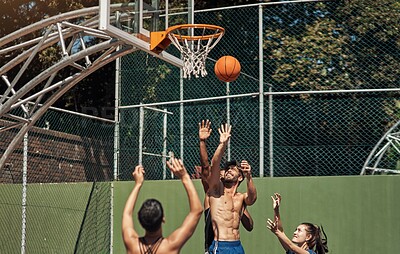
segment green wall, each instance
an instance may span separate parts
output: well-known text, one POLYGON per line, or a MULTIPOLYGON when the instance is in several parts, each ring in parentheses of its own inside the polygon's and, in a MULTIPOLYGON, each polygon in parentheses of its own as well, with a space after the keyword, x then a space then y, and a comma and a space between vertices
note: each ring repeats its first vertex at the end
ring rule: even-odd
MULTIPOLYGON (((241 239, 247 254, 269 253, 273 254, 284 253, 276 237, 266 229, 266 218, 273 216, 270 196, 276 191, 283 195, 281 214, 285 231, 289 237, 299 223, 307 221, 322 224, 326 230, 331 254, 378 253, 396 253, 400 248, 400 183, 400 176, 348 176, 340 177, 264 178, 255 180, 258 193, 258 201, 249 208, 255 222, 254 230, 250 233, 241 228, 241 239)), ((110 183, 36 184, 28 185, 27 206, 27 253, 110 253, 110 198, 112 189, 114 197, 114 216, 113 247, 114 253, 125 253, 121 235, 121 216, 125 201, 134 186, 134 182, 114 182, 112 188, 110 183)), ((188 211, 186 194, 180 180, 170 181, 146 181, 141 191, 134 217, 135 225, 140 235, 144 233, 137 221, 136 216, 137 209, 145 199, 152 197, 160 200, 164 205, 166 220, 164 227, 165 236, 181 224, 188 211)), ((0 185, 0 225, 3 230, 0 236, 0 253, 20 253, 21 237, 21 195, 22 185, 0 185)), ((202 218, 195 233, 182 250, 182 254, 203 253, 203 233, 204 223, 202 218)), ((204 196, 200 181, 195 179, 195 185, 202 200, 204 196)), ((245 183, 239 190, 244 191, 245 183)))
MULTIPOLYGON (((27 185, 26 226, 26 253, 109 253, 110 241, 110 183, 65 183, 60 184, 31 184, 27 185)), ((3 230, 0 236, 0 253, 21 253, 21 228, 22 208, 21 204, 22 194, 22 184, 5 184, 0 186, 0 225, 3 230)))
MULTIPOLYGON (((302 222, 312 222, 323 225, 328 237, 329 253, 351 254, 358 253, 397 253, 400 248, 400 200, 398 196, 400 192, 400 176, 347 176, 345 177, 321 177, 273 178, 255 179, 258 195, 258 199, 254 205, 248 208, 254 219, 255 226, 253 232, 247 232, 241 228, 241 239, 247 254, 268 253, 284 253, 276 237, 266 229, 266 219, 273 216, 271 196, 275 191, 282 194, 281 215, 283 224, 286 234, 290 237, 296 226, 302 222)), ((164 227, 164 235, 168 235, 172 230, 180 225, 188 210, 186 195, 182 185, 179 181, 147 181, 142 188, 134 215, 135 226, 140 235, 143 231, 136 220, 136 213, 143 200, 151 197, 159 199, 164 205, 166 220, 164 227)), ((121 215, 124 203, 134 184, 133 182, 116 182, 114 186, 115 207, 114 214, 114 253, 124 253, 124 248, 121 236, 121 215)), ((202 218, 195 233, 182 250, 182 254, 203 253, 203 244, 204 240, 203 231, 204 223, 202 218)), ((200 181, 194 180, 201 198, 204 197, 200 181)), ((245 192, 245 184, 239 190, 245 192)))

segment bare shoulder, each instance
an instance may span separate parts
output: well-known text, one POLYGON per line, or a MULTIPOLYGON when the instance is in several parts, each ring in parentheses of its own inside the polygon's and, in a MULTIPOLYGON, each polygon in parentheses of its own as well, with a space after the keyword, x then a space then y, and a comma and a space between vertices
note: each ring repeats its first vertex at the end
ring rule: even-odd
POLYGON ((139 244, 139 239, 137 238, 132 238, 128 241, 124 241, 125 246, 128 254, 138 254, 140 253, 139 244))
POLYGON ((176 240, 178 239, 173 239, 173 237, 169 236, 163 239, 157 251, 153 253, 164 254, 164 253, 167 254, 179 253, 180 248, 179 247, 179 245, 176 240))
POLYGON ((244 200, 246 197, 247 193, 242 193, 238 192, 235 194, 235 198, 244 200))

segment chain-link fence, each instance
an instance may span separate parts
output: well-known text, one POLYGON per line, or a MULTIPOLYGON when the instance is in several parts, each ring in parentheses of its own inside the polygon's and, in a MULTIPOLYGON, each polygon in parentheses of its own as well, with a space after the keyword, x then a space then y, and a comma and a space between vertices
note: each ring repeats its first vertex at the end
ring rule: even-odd
MULTIPOLYGON (((93 253, 108 252, 111 245, 111 190, 110 183, 105 182, 114 180, 114 121, 86 115, 78 114, 61 110, 51 109, 45 114, 25 136, 23 141, 8 158, 0 176, 1 185, 0 206, 1 213, 0 222, 6 233, 0 235, 2 245, 0 253, 93 253)), ((18 128, 3 131, 0 136, 1 154, 5 153, 17 134, 18 128)), ((18 115, 18 111, 13 114, 18 115)))
MULTIPOLYGON (((22 171, 24 159, 27 163, 26 170, 29 171, 27 182, 32 183, 82 182, 105 181, 113 180, 114 146, 114 121, 89 116, 81 114, 73 114, 72 112, 56 110, 49 110, 36 124, 34 128, 25 136, 26 140, 26 145, 22 142, 9 158, 6 163, 5 169, 2 173, 1 178, 2 183, 22 183, 22 171), (22 155, 26 150, 26 156, 22 155)), ((16 135, 18 131, 15 129, 2 132, 0 140, 2 153, 6 151, 8 146, 16 135)))
MULTIPOLYGON (((165 153, 165 145, 161 140, 166 139, 167 150, 184 159, 186 166, 192 173, 199 160, 197 123, 203 119, 211 119, 213 133, 208 145, 210 158, 218 143, 217 126, 228 121, 233 127, 232 137, 225 159, 246 159, 252 163, 254 176, 295 176, 350 175, 360 174, 362 167, 370 152, 388 128, 398 120, 399 47, 396 43, 396 29, 399 25, 396 19, 400 12, 394 1, 385 1, 396 14, 389 15, 395 24, 383 21, 379 24, 380 29, 370 28, 356 18, 367 22, 368 15, 376 27, 378 22, 371 13, 358 13, 359 7, 337 2, 304 2, 282 2, 196 11, 194 23, 214 24, 226 28, 226 34, 209 55, 206 66, 208 74, 205 78, 182 79, 178 68, 143 53, 135 53, 123 58, 121 68, 122 97, 121 128, 127 135, 121 133, 120 169, 120 179, 128 179, 134 163, 138 162, 142 152, 149 148, 156 155, 143 160, 143 165, 153 172, 147 176, 151 179, 161 179, 165 178, 161 154, 165 153), (213 69, 215 61, 223 55, 232 55, 240 61, 242 68, 241 74, 237 80, 229 84, 217 80, 213 69), (153 113, 146 111, 143 124, 139 124, 140 104, 171 112, 165 126, 167 134, 164 138, 162 120, 153 118, 153 113), (140 137, 140 128, 144 128, 147 134, 140 137), (145 145, 149 141, 153 146, 145 145)), ((166 51, 179 57, 179 52, 171 45, 166 51)), ((375 8, 376 13, 383 13, 389 9, 375 8)), ((171 16, 171 26, 175 22, 171 16)), ((393 156, 391 160, 396 161, 397 157, 393 156)))

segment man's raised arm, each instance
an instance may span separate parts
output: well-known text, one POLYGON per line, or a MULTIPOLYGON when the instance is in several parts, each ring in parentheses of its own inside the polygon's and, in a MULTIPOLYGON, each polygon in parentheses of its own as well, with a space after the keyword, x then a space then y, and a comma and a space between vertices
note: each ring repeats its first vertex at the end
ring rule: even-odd
POLYGON ((243 160, 241 163, 241 168, 245 178, 246 178, 247 184, 247 191, 245 201, 246 205, 250 205, 254 204, 257 198, 257 193, 251 174, 251 167, 247 161, 243 160))
POLYGON ((210 172, 209 173, 210 167, 208 159, 208 154, 206 146, 206 140, 210 137, 212 130, 210 127, 212 123, 208 120, 204 121, 203 119, 199 124, 199 143, 200 151, 201 173, 201 178, 204 191, 207 192, 208 188, 208 185, 207 180, 209 176, 210 172))
POLYGON ((221 125, 221 126, 218 130, 218 131, 220 135, 220 141, 218 146, 213 156, 211 164, 211 176, 209 176, 208 181, 209 187, 214 189, 217 188, 219 182, 220 184, 220 164, 228 142, 231 136, 231 126, 227 124, 223 125, 221 125))
MULTIPOLYGON (((188 197, 189 204, 190 210, 188 214, 184 220, 181 226, 172 233, 168 238, 172 249, 179 251, 185 243, 193 234, 201 216, 203 210, 202 205, 199 198, 195 188, 184 166, 182 161, 175 158, 171 158, 166 164, 176 177, 180 178, 182 182, 188 197)), ((173 193, 170 194, 173 195, 173 193)))
POLYGON ((144 168, 140 165, 138 165, 132 174, 135 181, 135 185, 132 191, 127 200, 123 211, 122 222, 122 230, 123 240, 126 247, 128 251, 133 249, 135 243, 135 239, 139 237, 137 233, 134 228, 134 225, 132 215, 137 199, 138 195, 143 183, 144 179, 144 168))

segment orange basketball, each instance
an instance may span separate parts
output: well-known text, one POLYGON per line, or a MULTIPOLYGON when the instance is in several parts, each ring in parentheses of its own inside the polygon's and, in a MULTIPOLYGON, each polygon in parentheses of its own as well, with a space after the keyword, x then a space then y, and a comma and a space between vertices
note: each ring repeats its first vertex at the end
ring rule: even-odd
POLYGON ((239 61, 235 58, 231 56, 222 56, 216 63, 214 69, 215 73, 219 80, 223 81, 224 82, 231 82, 235 80, 236 80, 240 73, 241 69, 241 67, 239 61))

